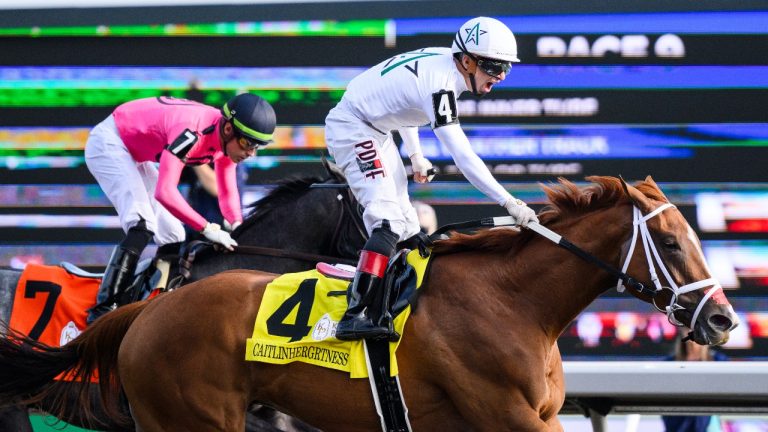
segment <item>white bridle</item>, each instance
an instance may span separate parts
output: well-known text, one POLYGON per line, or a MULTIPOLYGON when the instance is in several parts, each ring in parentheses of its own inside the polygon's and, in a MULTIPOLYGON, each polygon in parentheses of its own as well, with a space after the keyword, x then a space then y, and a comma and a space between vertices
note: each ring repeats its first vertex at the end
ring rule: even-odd
MULTIPOLYGON (((717 278, 710 278, 678 287, 662 261, 648 229, 646 222, 667 209, 676 207, 670 203, 665 203, 648 214, 643 216, 641 212, 637 207, 633 207, 633 235, 627 255, 621 271, 625 274, 630 263, 637 241, 639 231, 644 247, 650 275, 657 292, 666 288, 673 292, 669 305, 662 309, 658 307, 653 300, 652 304, 660 311, 666 313, 669 322, 676 326, 681 327, 685 325, 675 318, 674 311, 685 309, 676 302, 679 296, 686 293, 711 286, 713 287, 700 301, 696 308, 691 321, 691 330, 694 327, 699 314, 704 305, 716 292, 722 288, 717 278), (656 272, 654 260, 658 265, 670 286, 668 287, 662 285, 656 272)), ((620 279, 617 284, 617 290, 622 293, 626 287, 620 279)))

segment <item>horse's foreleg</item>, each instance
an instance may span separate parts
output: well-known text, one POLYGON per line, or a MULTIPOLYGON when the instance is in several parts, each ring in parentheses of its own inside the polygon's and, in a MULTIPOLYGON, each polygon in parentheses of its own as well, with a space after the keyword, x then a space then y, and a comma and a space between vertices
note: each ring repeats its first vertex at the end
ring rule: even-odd
POLYGON ((251 332, 258 302, 247 296, 249 286, 240 280, 244 275, 233 272, 213 277, 168 294, 152 301, 147 308, 133 323, 121 344, 119 356, 119 374, 136 423, 146 432, 241 432, 245 430, 245 415, 251 391, 248 370, 249 364, 244 361, 245 343, 251 332))
POLYGON ((540 414, 535 410, 528 408, 522 408, 515 411, 514 416, 502 425, 497 425, 490 429, 481 429, 491 431, 528 432, 562 432, 563 430, 559 420, 555 417, 545 421, 540 418, 540 414))
POLYGON ((549 427, 548 431, 553 432, 563 432, 563 427, 557 415, 546 422, 549 427))
MULTIPOLYGON (((155 344, 154 337, 144 335, 141 340, 148 342, 122 354, 121 376, 132 414, 140 430, 147 432, 239 432, 245 431, 246 393, 242 389, 245 373, 242 369, 240 356, 232 353, 245 350, 228 349, 224 353, 210 341, 199 341, 201 346, 207 345, 207 349, 192 349, 176 352, 167 349, 162 353, 160 344, 155 344)), ((194 342, 185 340, 180 345, 192 347, 194 342)), ((131 338, 129 342, 137 341, 131 338)))
POLYGON ((245 411, 245 406, 241 401, 231 400, 224 393, 209 392, 205 398, 197 397, 193 395, 178 395, 168 398, 142 397, 131 403, 131 412, 136 424, 136 432, 241 432, 246 430, 245 411))

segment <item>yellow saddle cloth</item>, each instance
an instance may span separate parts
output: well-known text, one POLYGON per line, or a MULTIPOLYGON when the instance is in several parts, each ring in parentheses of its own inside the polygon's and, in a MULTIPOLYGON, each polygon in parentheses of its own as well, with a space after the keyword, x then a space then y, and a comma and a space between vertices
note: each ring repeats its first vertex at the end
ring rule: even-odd
MULTIPOLYGON (((346 292, 349 281, 327 277, 316 270, 281 275, 268 285, 257 315, 252 337, 247 339, 245 360, 282 364, 299 361, 350 373, 350 378, 366 378, 368 374, 362 341, 340 341, 334 337, 336 327, 347 307, 346 292)), ((416 271, 417 279, 416 288, 421 286, 428 259, 420 257, 418 251, 411 251, 406 260, 416 271)), ((404 337, 403 328, 412 308, 409 304, 394 320, 395 329, 404 337)), ((396 376, 398 371, 395 353, 400 341, 389 343, 390 352, 391 375, 396 376)))

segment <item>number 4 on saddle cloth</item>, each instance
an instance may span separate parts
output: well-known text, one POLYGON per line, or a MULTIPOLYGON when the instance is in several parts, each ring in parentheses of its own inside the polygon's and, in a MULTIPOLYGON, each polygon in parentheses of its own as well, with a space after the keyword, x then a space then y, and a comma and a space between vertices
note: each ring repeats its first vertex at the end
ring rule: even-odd
MULTIPOLYGON (((384 432, 407 432, 411 429, 398 378, 396 351, 402 337, 395 341, 371 340, 342 341, 335 338, 336 327, 347 309, 347 292, 355 271, 340 272, 332 266, 320 264, 316 270, 282 275, 268 285, 257 314, 253 335, 246 343, 246 360, 283 364, 298 361, 350 373, 351 378, 369 378, 374 403, 384 432)), ((418 292, 429 264, 428 253, 406 250, 399 252, 390 262, 385 277, 381 300, 372 303, 385 305, 385 311, 370 311, 371 318, 376 320, 382 315, 391 315, 396 333, 403 335, 405 323, 416 303, 418 292)))
MULTIPOLYGON (((353 273, 329 271, 328 266, 318 265, 320 269, 282 275, 270 283, 267 287, 255 321, 253 336, 246 341, 246 360, 283 364, 299 361, 350 373, 351 378, 368 378, 364 345, 363 340, 341 341, 335 338, 335 328, 347 308, 347 292, 353 273)), ((385 303, 393 317, 395 330, 402 335, 405 323, 416 300, 417 290, 421 284, 429 262, 429 258, 423 258, 418 251, 403 250, 392 259, 385 278, 383 294, 387 299, 385 303)), ((398 373, 395 354, 399 341, 388 342, 392 377, 398 373)))

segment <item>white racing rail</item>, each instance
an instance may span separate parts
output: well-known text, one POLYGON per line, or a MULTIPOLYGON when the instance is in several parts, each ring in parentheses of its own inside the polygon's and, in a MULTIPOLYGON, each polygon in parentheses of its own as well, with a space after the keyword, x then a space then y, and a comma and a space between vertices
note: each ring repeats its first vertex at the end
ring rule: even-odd
POLYGON ((609 414, 702 415, 720 414, 735 415, 747 415, 768 414, 768 362, 741 362, 735 361, 705 362, 637 361, 565 361, 564 366, 566 386, 566 402, 560 413, 565 414, 580 413, 589 416, 595 432, 607 431, 605 416, 609 414))

